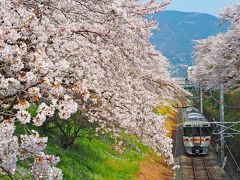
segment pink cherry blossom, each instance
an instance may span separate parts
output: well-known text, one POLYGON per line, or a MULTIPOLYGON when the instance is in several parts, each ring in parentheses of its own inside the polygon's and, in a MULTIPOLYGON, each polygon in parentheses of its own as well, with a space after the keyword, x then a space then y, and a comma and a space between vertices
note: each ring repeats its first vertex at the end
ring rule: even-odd
POLYGON ((3 149, 1 156, 2 160, 11 159, 7 162, 0 164, 1 168, 9 175, 13 175, 17 161, 17 157, 24 159, 30 157, 36 159, 32 165, 32 172, 36 179, 42 178, 51 179, 62 179, 62 172, 53 166, 60 160, 52 155, 44 155, 47 140, 34 131, 29 134, 24 134, 18 138, 13 135, 15 129, 14 122, 8 123, 7 119, 15 119, 11 121, 19 121, 23 124, 32 123, 36 126, 40 126, 50 117, 57 113, 61 119, 67 119, 78 110, 84 112, 90 122, 95 122, 99 124, 102 130, 113 133, 115 137, 119 137, 120 130, 135 135, 141 142, 149 146, 160 154, 168 158, 168 163, 173 164, 172 145, 172 140, 168 137, 164 126, 165 116, 156 116, 152 111, 153 107, 166 99, 170 99, 183 92, 169 76, 167 59, 150 44, 151 30, 157 27, 149 15, 164 9, 170 0, 159 3, 155 0, 150 0, 144 3, 140 3, 134 0, 118 0, 84 1, 74 0, 70 1, 44 0, 39 1, 31 0, 0 0, 0 59, 1 63, 0 82, 0 98, 5 101, 0 106, 4 114, 0 123, 0 136, 3 149), (37 117, 32 117, 26 109, 32 104, 38 104, 37 117), (3 135, 5 131, 9 131, 7 137, 3 135), (4 155, 4 151, 8 151, 12 154, 4 155), (149 14, 148 19, 145 14, 149 14), (26 103, 17 103, 21 101, 26 103))

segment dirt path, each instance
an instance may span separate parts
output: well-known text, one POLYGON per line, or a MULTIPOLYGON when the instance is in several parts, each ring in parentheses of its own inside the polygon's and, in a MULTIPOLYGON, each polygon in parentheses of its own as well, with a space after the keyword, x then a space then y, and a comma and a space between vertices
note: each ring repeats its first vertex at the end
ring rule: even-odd
MULTIPOLYGON (((139 180, 172 180, 174 175, 174 173, 172 169, 165 162, 163 157, 157 157, 153 155, 149 154, 151 155, 148 155, 147 159, 140 164, 140 170, 138 174, 136 179, 139 180)), ((166 121, 165 126, 168 132, 168 136, 171 137, 172 137, 173 132, 176 128, 176 124, 177 112, 173 111, 171 113, 170 112, 166 121)))

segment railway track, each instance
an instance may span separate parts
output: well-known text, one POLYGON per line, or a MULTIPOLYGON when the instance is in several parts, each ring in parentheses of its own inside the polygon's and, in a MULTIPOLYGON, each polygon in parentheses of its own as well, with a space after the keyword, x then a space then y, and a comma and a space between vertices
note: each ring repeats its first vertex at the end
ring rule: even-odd
POLYGON ((204 157, 202 156, 198 157, 194 156, 195 157, 191 156, 192 169, 193 173, 193 179, 196 180, 211 180, 211 178, 206 162, 204 157))

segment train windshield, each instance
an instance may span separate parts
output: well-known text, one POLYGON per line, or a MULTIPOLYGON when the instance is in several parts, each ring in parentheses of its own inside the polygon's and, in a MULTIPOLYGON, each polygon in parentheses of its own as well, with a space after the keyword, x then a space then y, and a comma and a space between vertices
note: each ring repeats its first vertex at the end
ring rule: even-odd
POLYGON ((184 136, 192 136, 192 129, 194 128, 190 127, 184 127, 184 136))
POLYGON ((201 135, 204 136, 210 136, 211 129, 209 128, 211 127, 202 127, 201 130, 201 135))
POLYGON ((190 136, 188 137, 197 136, 210 136, 210 127, 184 127, 184 136, 190 136))
POLYGON ((200 136, 200 127, 184 127, 184 136, 200 136))
POLYGON ((200 136, 200 127, 194 127, 193 130, 193 136, 200 136))

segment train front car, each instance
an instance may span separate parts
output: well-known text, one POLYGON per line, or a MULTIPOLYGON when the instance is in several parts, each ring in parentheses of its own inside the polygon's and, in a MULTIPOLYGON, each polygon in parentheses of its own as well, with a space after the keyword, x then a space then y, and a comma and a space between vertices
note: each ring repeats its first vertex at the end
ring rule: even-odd
POLYGON ((195 112, 191 112, 186 114, 185 115, 183 125, 183 140, 184 148, 186 153, 192 155, 204 155, 208 153, 211 137, 211 126, 209 122, 207 120, 201 113, 195 112))

